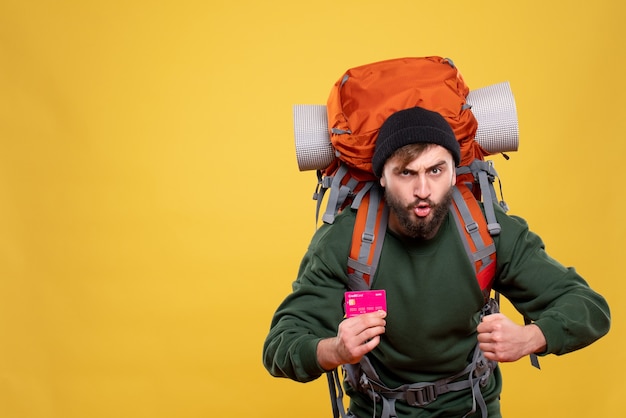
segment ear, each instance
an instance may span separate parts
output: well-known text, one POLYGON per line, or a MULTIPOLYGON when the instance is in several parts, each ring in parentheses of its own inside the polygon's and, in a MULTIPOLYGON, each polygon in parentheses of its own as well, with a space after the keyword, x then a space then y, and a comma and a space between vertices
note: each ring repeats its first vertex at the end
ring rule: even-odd
POLYGON ((384 174, 383 175, 379 180, 380 185, 384 188, 386 187, 386 183, 385 179, 384 174))

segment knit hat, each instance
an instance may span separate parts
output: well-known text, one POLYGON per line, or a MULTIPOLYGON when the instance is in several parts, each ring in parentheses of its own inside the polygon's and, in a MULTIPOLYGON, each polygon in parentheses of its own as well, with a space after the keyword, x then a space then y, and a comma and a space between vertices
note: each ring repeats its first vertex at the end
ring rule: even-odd
POLYGON ((460 162, 460 146, 451 127, 439 113, 431 111, 418 107, 414 107, 393 113, 381 126, 376 142, 375 150, 372 160, 373 171, 378 177, 382 176, 383 167, 388 158, 398 149, 409 144, 420 143, 430 143, 442 146, 450 152, 457 166, 460 162))

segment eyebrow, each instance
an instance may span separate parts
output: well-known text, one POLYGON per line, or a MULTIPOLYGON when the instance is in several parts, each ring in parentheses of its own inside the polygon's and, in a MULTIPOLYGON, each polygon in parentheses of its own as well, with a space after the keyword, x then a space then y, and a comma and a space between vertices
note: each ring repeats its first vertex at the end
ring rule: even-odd
MULTIPOLYGON (((428 167, 426 167, 426 171, 429 171, 435 168, 444 167, 446 166, 446 161, 444 160, 440 160, 440 161, 428 167)), ((406 170, 412 173, 415 173, 416 171, 409 168, 405 165, 404 167, 399 166, 394 168, 394 172, 398 173, 406 170)))
POLYGON ((431 169, 443 166, 446 166, 446 160, 442 160, 437 163, 427 168, 428 170, 432 170, 431 169))

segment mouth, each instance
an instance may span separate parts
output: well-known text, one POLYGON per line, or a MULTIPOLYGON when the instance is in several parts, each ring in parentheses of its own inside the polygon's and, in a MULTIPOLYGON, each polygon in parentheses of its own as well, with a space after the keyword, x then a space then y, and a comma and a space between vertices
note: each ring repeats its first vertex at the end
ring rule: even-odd
POLYGON ((429 215, 431 211, 431 206, 427 203, 419 203, 419 204, 413 207, 413 211, 416 216, 421 218, 425 217, 429 215))

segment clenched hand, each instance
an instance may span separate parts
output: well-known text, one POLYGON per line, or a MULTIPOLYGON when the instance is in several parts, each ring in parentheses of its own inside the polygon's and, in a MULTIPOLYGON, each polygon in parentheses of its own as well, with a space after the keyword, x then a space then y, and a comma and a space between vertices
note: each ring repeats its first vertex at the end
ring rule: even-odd
POLYGON ((546 339, 539 327, 532 324, 524 326, 515 323, 503 314, 499 313, 485 316, 482 321, 477 327, 479 347, 483 352, 487 359, 502 362, 512 362, 532 353, 537 353, 545 350, 546 346, 546 339))

